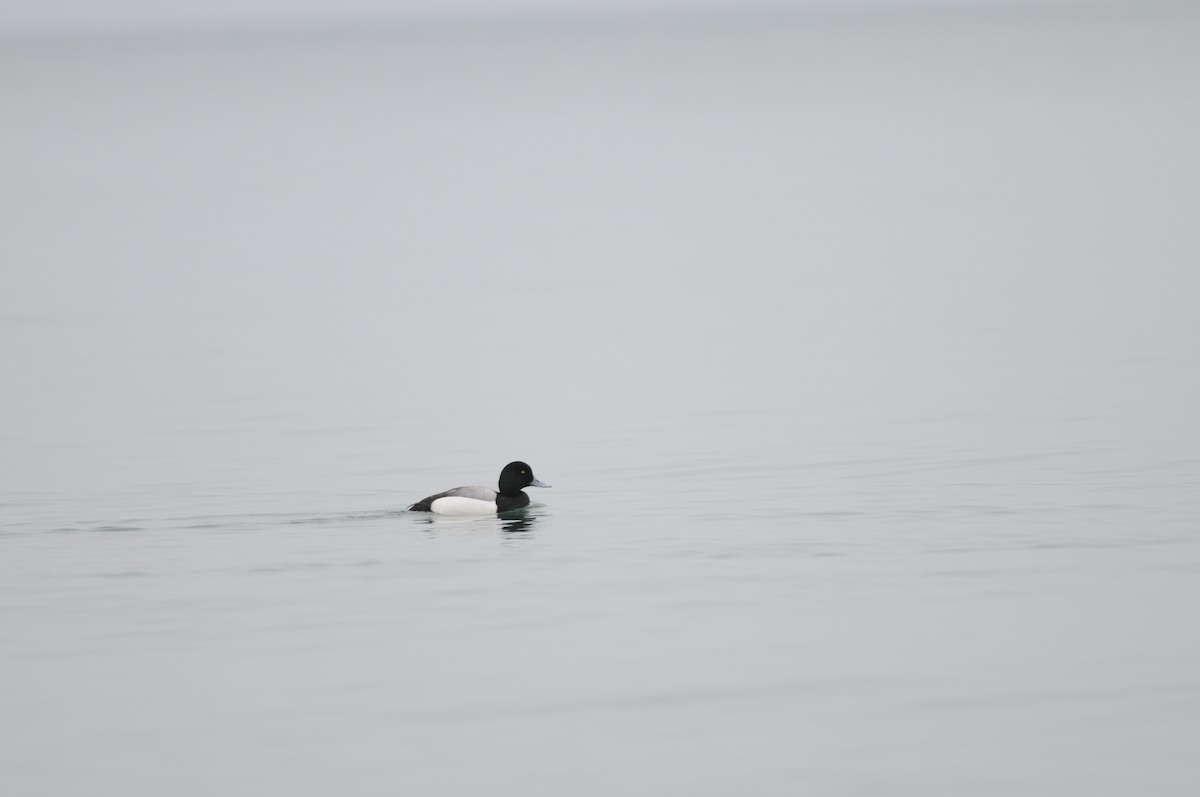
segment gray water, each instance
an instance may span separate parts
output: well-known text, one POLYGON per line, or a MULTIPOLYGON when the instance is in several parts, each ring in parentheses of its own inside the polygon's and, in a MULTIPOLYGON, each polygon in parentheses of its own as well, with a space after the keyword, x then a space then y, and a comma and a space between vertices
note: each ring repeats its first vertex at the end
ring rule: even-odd
POLYGON ((1191 795, 1200 776, 1200 421, 1200 276, 1200 16, 1179 10, 793 16, 7 41, 0 49, 2 268, 0 291, 0 791, 7 795, 412 794, 1191 795), (403 512, 408 502, 456 484, 493 483, 503 463, 521 457, 552 487, 517 517, 439 520, 403 512))

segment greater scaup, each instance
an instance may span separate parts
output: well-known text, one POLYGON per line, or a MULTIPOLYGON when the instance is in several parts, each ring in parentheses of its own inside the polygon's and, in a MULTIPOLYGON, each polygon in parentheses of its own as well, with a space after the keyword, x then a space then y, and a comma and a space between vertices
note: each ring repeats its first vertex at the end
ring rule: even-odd
POLYGON ((505 466, 499 477, 499 491, 480 486, 457 487, 428 497, 411 505, 408 510, 450 515, 475 515, 492 514, 528 506, 530 498, 523 491, 524 487, 531 486, 547 488, 551 486, 536 479, 529 465, 519 460, 505 466))

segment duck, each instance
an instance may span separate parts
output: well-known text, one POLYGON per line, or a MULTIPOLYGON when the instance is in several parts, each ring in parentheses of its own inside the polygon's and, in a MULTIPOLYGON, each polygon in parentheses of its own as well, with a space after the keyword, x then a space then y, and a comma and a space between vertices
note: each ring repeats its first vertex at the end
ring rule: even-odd
POLYGON ((531 467, 523 461, 514 461, 507 464, 501 471, 497 490, 481 486, 470 486, 458 487, 429 496, 409 506, 408 511, 427 512, 445 515, 479 515, 494 514, 524 507, 530 503, 530 499, 523 489, 530 486, 544 488, 552 486, 535 478, 531 467))

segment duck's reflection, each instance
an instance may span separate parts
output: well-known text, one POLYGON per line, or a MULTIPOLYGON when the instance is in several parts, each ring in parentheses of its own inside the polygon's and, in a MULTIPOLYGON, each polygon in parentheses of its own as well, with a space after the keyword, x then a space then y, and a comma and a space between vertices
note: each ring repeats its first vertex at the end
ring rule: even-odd
POLYGON ((523 510, 516 510, 499 515, 501 531, 506 534, 526 534, 531 532, 538 516, 523 510))
MULTIPOLYGON (((527 535, 533 532, 538 515, 525 509, 518 509, 496 515, 499 524, 499 530, 504 534, 523 534, 527 535)), ((481 523, 488 524, 489 518, 485 516, 467 517, 450 517, 431 514, 427 514, 415 519, 421 528, 431 533, 435 531, 438 526, 447 527, 481 523)))

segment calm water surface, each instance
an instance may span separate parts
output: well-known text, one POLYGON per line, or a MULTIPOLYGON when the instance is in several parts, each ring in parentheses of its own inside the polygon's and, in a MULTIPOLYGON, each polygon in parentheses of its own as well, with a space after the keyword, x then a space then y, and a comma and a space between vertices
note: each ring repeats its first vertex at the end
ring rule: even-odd
POLYGON ((803 17, 777 22, 614 24, 12 43, 0 50, 2 257, 0 300, 0 792, 19 795, 300 794, 1193 794, 1200 727, 1200 382, 1196 263, 1200 254, 1200 18, 1108 12, 1104 15, 803 17), (490 483, 516 457, 553 486, 517 517, 438 520, 402 512, 410 501, 460 483, 490 483))

